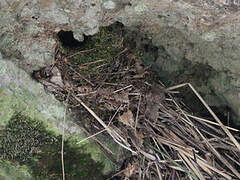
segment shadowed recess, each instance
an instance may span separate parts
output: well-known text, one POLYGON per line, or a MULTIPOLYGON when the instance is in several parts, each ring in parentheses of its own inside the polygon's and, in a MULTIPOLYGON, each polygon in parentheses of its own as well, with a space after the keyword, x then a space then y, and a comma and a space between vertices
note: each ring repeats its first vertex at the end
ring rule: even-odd
POLYGON ((73 33, 72 31, 66 31, 60 30, 62 31, 59 31, 57 35, 59 39, 63 46, 68 47, 78 47, 82 45, 82 43, 74 38, 73 33))

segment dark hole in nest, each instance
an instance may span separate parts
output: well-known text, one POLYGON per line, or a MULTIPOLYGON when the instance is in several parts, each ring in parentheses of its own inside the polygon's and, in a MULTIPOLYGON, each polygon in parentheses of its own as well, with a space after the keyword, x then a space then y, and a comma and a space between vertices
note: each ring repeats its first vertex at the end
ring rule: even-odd
POLYGON ((235 123, 236 116, 235 114, 229 106, 222 106, 220 107, 212 106, 210 107, 221 121, 223 124, 236 129, 240 129, 240 125, 235 123))
MULTIPOLYGON (((183 102, 183 104, 181 103, 186 110, 186 111, 194 113, 196 116, 204 118, 211 121, 216 122, 216 121, 206 108, 196 96, 188 89, 182 88, 184 89, 179 90, 180 93, 175 95, 176 98, 183 102)), ((226 105, 223 105, 219 106, 209 106, 211 109, 225 126, 228 126, 236 129, 240 129, 240 125, 238 124, 237 123, 236 118, 237 120, 237 116, 234 112, 232 108, 226 105)))
MULTIPOLYGON (((74 38, 73 33, 72 31, 66 31, 62 30, 58 32, 57 35, 60 41, 64 47, 67 47, 72 48, 81 46, 83 43, 79 41, 74 38)), ((84 39, 86 38, 85 36, 84 39)))

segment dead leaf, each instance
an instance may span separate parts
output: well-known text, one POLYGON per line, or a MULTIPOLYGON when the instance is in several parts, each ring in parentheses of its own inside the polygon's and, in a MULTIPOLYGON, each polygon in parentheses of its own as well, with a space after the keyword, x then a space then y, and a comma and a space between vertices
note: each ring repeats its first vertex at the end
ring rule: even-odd
POLYGON ((128 110, 129 111, 125 112, 120 116, 119 116, 118 120, 124 124, 128 126, 133 127, 134 123, 134 119, 132 111, 128 110))
POLYGON ((88 70, 88 66, 78 66, 78 69, 81 70, 88 70))
POLYGON ((147 95, 146 93, 147 108, 146 106, 146 117, 154 122, 156 121, 159 116, 159 105, 165 98, 165 94, 163 93, 164 91, 159 85, 155 85, 150 91, 147 95))
POLYGON ((144 72, 145 70, 142 65, 143 64, 141 59, 136 56, 132 54, 129 54, 128 57, 129 58, 135 61, 135 68, 138 74, 140 74, 144 72))
POLYGON ((113 94, 113 99, 114 97, 115 101, 126 104, 129 104, 129 100, 128 93, 118 93, 120 94, 116 93, 118 94, 113 94))
POLYGON ((149 72, 145 71, 141 73, 133 76, 133 78, 138 79, 144 78, 146 74, 149 74, 147 73, 149 72))
POLYGON ((136 165, 138 164, 134 164, 128 163, 128 165, 126 169, 125 168, 124 173, 126 177, 130 177, 138 172, 138 168, 140 168, 136 165))
POLYGON ((66 64, 71 65, 71 64, 67 58, 66 57, 63 59, 66 64))
POLYGON ((136 134, 137 141, 139 146, 142 146, 143 144, 143 140, 144 136, 142 132, 143 131, 137 131, 136 134))
POLYGON ((78 92, 81 93, 89 93, 93 91, 94 90, 90 87, 86 86, 80 86, 78 87, 77 88, 78 92))
POLYGON ((52 77, 50 78, 50 82, 55 84, 62 88, 64 87, 64 84, 62 79, 60 70, 56 67, 53 67, 51 73, 52 73, 52 77))

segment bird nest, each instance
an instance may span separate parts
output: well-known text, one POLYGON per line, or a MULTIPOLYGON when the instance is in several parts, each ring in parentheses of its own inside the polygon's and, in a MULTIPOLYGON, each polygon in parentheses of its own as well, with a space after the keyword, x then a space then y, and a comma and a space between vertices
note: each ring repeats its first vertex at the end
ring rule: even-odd
MULTIPOLYGON (((74 54, 67 56, 56 50, 56 56, 55 63, 50 66, 41 69, 33 73, 34 77, 43 84, 46 90, 54 94, 59 101, 67 101, 69 108, 76 110, 80 118, 79 123, 88 135, 83 141, 90 138, 96 140, 101 146, 108 156, 118 152, 110 152, 97 137, 103 134, 109 137, 120 147, 125 151, 128 156, 122 165, 121 169, 117 172, 113 173, 109 179, 218 179, 240 179, 240 158, 239 131, 224 125, 207 104, 192 85, 188 83, 179 85, 172 87, 165 87, 154 74, 148 68, 143 66, 141 60, 127 48, 122 48, 120 52, 114 57, 112 62, 104 65, 104 60, 98 60, 90 62, 84 64, 72 65, 68 57, 74 57, 74 54), (195 112, 191 112, 178 97, 179 93, 178 90, 184 87, 188 87, 199 100, 194 102, 204 106, 209 113, 208 119, 195 116, 195 112), (94 69, 93 64, 98 71, 89 71, 89 66, 94 69)), ((78 53, 79 54, 90 53, 86 50, 78 53)), ((117 163, 117 159, 111 158, 115 162, 117 163)))

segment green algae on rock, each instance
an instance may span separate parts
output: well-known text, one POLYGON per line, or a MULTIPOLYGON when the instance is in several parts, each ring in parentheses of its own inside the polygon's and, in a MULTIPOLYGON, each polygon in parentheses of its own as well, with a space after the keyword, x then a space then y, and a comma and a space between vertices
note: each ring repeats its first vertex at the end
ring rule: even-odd
MULTIPOLYGON (((61 136, 57 136, 52 132, 47 131, 42 123, 36 120, 30 118, 20 113, 16 113, 11 119, 4 129, 1 130, 0 143, 0 158, 6 160, 11 161, 16 164, 28 166, 29 172, 36 179, 61 179, 62 175, 61 162, 61 136)), ((104 166, 101 162, 97 162, 93 160, 89 151, 88 144, 81 146, 75 146, 67 140, 64 143, 64 161, 66 178, 69 179, 103 179, 103 175, 102 173, 104 166)))
POLYGON ((32 180, 34 179, 30 173, 29 168, 25 165, 21 165, 5 160, 1 160, 0 158, 0 179, 3 180, 32 180))

